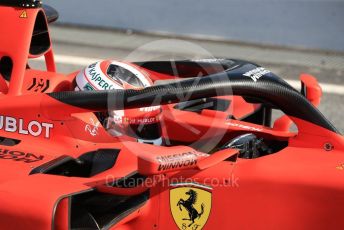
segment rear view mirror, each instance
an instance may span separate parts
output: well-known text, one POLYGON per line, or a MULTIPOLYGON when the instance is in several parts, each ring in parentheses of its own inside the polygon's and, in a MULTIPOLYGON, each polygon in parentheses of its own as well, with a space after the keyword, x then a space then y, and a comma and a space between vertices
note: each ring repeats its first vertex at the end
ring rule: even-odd
POLYGON ((48 5, 43 4, 42 9, 43 7, 44 12, 45 12, 48 23, 50 23, 54 22, 58 19, 59 15, 57 10, 54 8, 48 5))
POLYGON ((301 89, 301 93, 315 106, 318 106, 320 103, 321 98, 322 94, 322 90, 316 78, 311 75, 307 74, 301 74, 300 78, 302 85, 301 89))

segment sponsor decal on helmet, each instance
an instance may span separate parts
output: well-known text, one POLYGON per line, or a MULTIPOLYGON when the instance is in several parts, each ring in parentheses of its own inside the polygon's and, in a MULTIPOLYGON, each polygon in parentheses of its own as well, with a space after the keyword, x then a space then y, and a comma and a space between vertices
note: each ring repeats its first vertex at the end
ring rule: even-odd
POLYGON ((112 84, 103 76, 99 73, 97 69, 99 64, 98 63, 94 63, 94 64, 89 65, 87 69, 87 77, 89 77, 91 81, 97 85, 103 90, 110 90, 114 89, 113 84, 112 84))
POLYGON ((88 83, 83 87, 84 90, 88 90, 91 91, 95 89, 88 83))
POLYGON ((266 68, 260 67, 258 67, 243 74, 243 76, 249 77, 254 81, 256 82, 258 80, 263 76, 266 74, 270 73, 270 71, 265 69, 266 68))
POLYGON ((0 115, 0 130, 3 130, 7 132, 16 133, 26 135, 30 135, 36 137, 43 135, 43 137, 49 139, 51 130, 53 128, 53 124, 50 123, 40 122, 34 120, 27 123, 23 119, 19 118, 19 119, 13 117, 0 115))
POLYGON ((203 228, 206 224, 210 214, 212 203, 212 188, 208 186, 203 185, 194 183, 179 183, 177 184, 171 184, 170 195, 170 207, 171 213, 175 222, 179 229, 184 230, 199 230, 203 228))
POLYGON ((23 162, 26 163, 31 163, 43 160, 44 158, 44 156, 31 153, 26 153, 21 151, 4 149, 0 149, 0 159, 5 159, 23 162))

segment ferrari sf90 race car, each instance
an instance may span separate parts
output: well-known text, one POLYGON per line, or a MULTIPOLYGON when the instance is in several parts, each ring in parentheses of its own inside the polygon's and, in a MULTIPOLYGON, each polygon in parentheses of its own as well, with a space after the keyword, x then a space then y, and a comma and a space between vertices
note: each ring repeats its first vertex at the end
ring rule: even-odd
POLYGON ((71 229, 193 229, 340 229, 344 224, 343 214, 344 200, 344 138, 316 107, 320 103, 321 89, 315 78, 306 74, 301 76, 301 93, 268 70, 252 62, 227 58, 171 61, 127 62, 108 60, 92 63, 84 69, 70 74, 57 73, 48 25, 57 18, 57 11, 34 0, 0 0, 0 229, 64 230, 71 229), (28 60, 44 56, 47 70, 38 70, 30 67, 28 60), (281 110, 284 114, 272 120, 272 110, 281 110))

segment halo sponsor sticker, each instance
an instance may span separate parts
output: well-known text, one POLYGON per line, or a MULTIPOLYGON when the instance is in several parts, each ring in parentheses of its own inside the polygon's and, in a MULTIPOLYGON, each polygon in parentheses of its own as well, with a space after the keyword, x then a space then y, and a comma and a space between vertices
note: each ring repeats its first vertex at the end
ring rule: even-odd
POLYGON ((270 73, 270 71, 265 69, 266 68, 260 67, 258 67, 243 74, 243 76, 249 77, 254 81, 256 82, 258 80, 263 76, 266 74, 270 73))

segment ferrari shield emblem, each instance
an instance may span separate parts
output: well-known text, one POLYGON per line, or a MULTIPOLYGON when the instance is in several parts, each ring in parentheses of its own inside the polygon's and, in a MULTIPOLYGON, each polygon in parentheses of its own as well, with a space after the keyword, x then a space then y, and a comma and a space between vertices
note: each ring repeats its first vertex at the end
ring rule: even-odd
POLYGON ((189 185, 181 186, 176 185, 176 187, 170 190, 170 207, 173 218, 179 229, 184 230, 198 230, 202 229, 205 225, 209 217, 211 208, 212 201, 212 197, 211 188, 207 189, 207 187, 198 187, 189 185))

